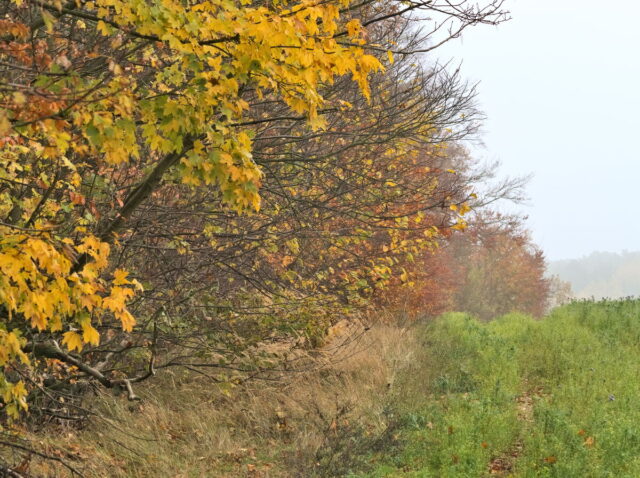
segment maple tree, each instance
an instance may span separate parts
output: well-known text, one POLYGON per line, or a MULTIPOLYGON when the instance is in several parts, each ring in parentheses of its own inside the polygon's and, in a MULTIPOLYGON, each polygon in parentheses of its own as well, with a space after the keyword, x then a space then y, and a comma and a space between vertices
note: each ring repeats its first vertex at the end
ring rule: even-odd
MULTIPOLYGON (((249 345, 297 322, 302 329, 323 325, 300 317, 322 317, 328 298, 362 297, 371 284, 392 274, 388 250, 404 255, 433 243, 434 225, 424 221, 426 207, 449 207, 449 199, 435 198, 439 179, 415 174, 427 166, 419 152, 467 134, 474 121, 459 119, 469 108, 470 95, 454 81, 439 83, 442 70, 417 70, 409 58, 441 44, 425 45, 433 36, 410 30, 417 12, 438 12, 450 30, 441 41, 454 37, 471 24, 497 22, 505 17, 498 1, 487 6, 338 0, 254 1, 10 0, 0 6, 0 312, 0 390, 7 414, 16 417, 31 390, 42 389, 44 376, 36 370, 52 370, 54 358, 108 387, 125 387, 133 399, 132 383, 150 377, 158 367, 185 363, 174 358, 155 364, 158 349, 180 344, 215 352, 222 339, 228 351, 242 334, 252 336, 249 345), (404 237, 410 221, 423 236, 404 237), (259 321, 242 312, 266 309, 259 321), (108 373, 119 359, 125 374, 108 373), (140 347, 147 348, 142 356, 124 353, 140 347), (216 328, 201 329, 202 322, 215 322, 216 328), (217 311, 214 317, 193 311, 217 311), (388 80, 376 80, 387 69, 388 80), (134 326, 138 338, 128 338, 134 326), (306 312, 298 306, 304 297, 306 312)), ((225 352, 217 364, 224 369, 225 352)))

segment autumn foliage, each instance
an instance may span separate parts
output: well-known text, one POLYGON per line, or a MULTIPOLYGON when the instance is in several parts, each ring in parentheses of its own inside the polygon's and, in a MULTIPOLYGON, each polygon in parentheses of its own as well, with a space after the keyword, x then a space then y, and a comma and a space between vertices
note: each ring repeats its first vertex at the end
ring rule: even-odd
POLYGON ((477 213, 470 216, 464 233, 455 232, 442 238, 435 250, 422 255, 413 266, 412 282, 408 284, 399 279, 381 294, 380 302, 412 317, 427 315, 434 316, 450 310, 467 312, 480 319, 487 320, 512 312, 523 312, 539 318, 547 311, 552 283, 546 276, 546 265, 543 253, 531 241, 519 218, 491 213, 477 213))
POLYGON ((542 317, 546 311, 551 281, 545 277, 546 267, 543 252, 533 244, 527 232, 517 220, 509 220, 498 215, 480 215, 467 235, 455 237, 450 245, 456 258, 461 275, 458 287, 454 295, 454 309, 469 312, 481 319, 486 320, 512 312, 523 312, 536 317, 542 317))
MULTIPOLYGON (((31 404, 44 405, 61 389, 77 395, 91 383, 126 390, 130 399, 136 398, 132 385, 169 366, 202 369, 224 388, 239 383, 241 375, 267 370, 275 359, 264 352, 264 343, 312 346, 336 320, 366 309, 399 284, 420 292, 419 306, 431 314, 457 304, 448 288, 471 283, 472 269, 461 275, 441 251, 451 250, 473 206, 482 207, 475 186, 478 181, 457 143, 475 132, 480 117, 473 104, 474 91, 456 73, 427 60, 426 53, 471 25, 504 20, 499 1, 480 5, 332 0, 252 1, 10 0, 0 5, 0 391, 6 414, 14 418, 31 404), (437 12, 436 30, 423 31, 415 26, 437 12)), ((539 273, 542 257, 530 263, 526 243, 507 232, 491 249, 521 257, 522 265, 539 273)), ((468 265, 486 269, 480 252, 468 265)))

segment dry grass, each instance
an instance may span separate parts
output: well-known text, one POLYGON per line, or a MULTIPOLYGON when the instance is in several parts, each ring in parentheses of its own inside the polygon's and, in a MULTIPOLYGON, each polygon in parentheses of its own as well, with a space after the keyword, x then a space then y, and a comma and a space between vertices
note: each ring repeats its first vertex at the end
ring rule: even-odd
MULTIPOLYGON (((63 457, 88 476, 137 477, 239 477, 332 476, 347 472, 350 466, 356 466, 366 450, 356 448, 371 447, 387 436, 390 421, 385 412, 385 398, 391 389, 396 373, 411 362, 415 342, 412 329, 390 324, 379 324, 366 331, 360 326, 347 326, 343 324, 330 331, 330 342, 313 356, 296 362, 306 364, 307 370, 288 371, 268 381, 256 380, 235 389, 227 396, 205 377, 185 373, 169 372, 136 391, 145 399, 141 402, 128 402, 124 397, 102 396, 96 401, 100 417, 83 431, 62 428, 30 437, 38 449, 57 454, 56 449, 69 451, 69 455, 63 457)), ((29 464, 29 472, 35 476, 71 476, 54 463, 33 457, 29 464)))

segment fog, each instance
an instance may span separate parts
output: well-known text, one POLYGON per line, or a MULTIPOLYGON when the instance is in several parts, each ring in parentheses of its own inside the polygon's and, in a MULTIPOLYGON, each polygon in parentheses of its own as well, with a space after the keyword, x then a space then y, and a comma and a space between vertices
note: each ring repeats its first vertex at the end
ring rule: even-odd
POLYGON ((560 279, 571 283, 574 298, 620 298, 632 296, 640 296, 640 252, 627 252, 618 253, 596 252, 582 258, 569 260, 555 261, 551 262, 548 269, 550 274, 557 275, 560 279))
POLYGON ((497 27, 479 27, 466 32, 463 39, 453 41, 438 51, 440 59, 462 64, 463 74, 472 81, 481 81, 478 87, 480 105, 488 116, 483 137, 485 147, 473 147, 477 155, 502 161, 504 173, 514 175, 535 174, 528 188, 529 203, 518 209, 530 217, 529 224, 535 240, 552 260, 580 257, 599 250, 619 252, 639 249, 640 223, 637 219, 637 184, 640 172, 636 142, 640 96, 637 80, 640 74, 640 59, 634 47, 640 43, 640 31, 636 24, 640 11, 640 3, 627 1, 596 2, 592 0, 534 1, 511 0, 506 3, 513 19, 497 27))

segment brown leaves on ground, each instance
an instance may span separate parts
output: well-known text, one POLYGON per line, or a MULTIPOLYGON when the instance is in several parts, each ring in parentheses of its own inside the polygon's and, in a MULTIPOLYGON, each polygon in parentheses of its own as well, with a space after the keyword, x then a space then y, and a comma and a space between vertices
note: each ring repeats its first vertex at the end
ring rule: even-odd
MULTIPOLYGON (((521 439, 518 439, 507 452, 493 459, 489 465, 488 473, 492 475, 506 476, 513 470, 516 461, 524 449, 524 445, 521 439)), ((526 424, 533 422, 533 397, 542 395, 542 388, 536 388, 530 389, 527 387, 528 383, 525 379, 524 385, 528 388, 515 399, 518 419, 526 424)), ((555 463, 556 458, 552 456, 545 458, 545 463, 555 463)))

